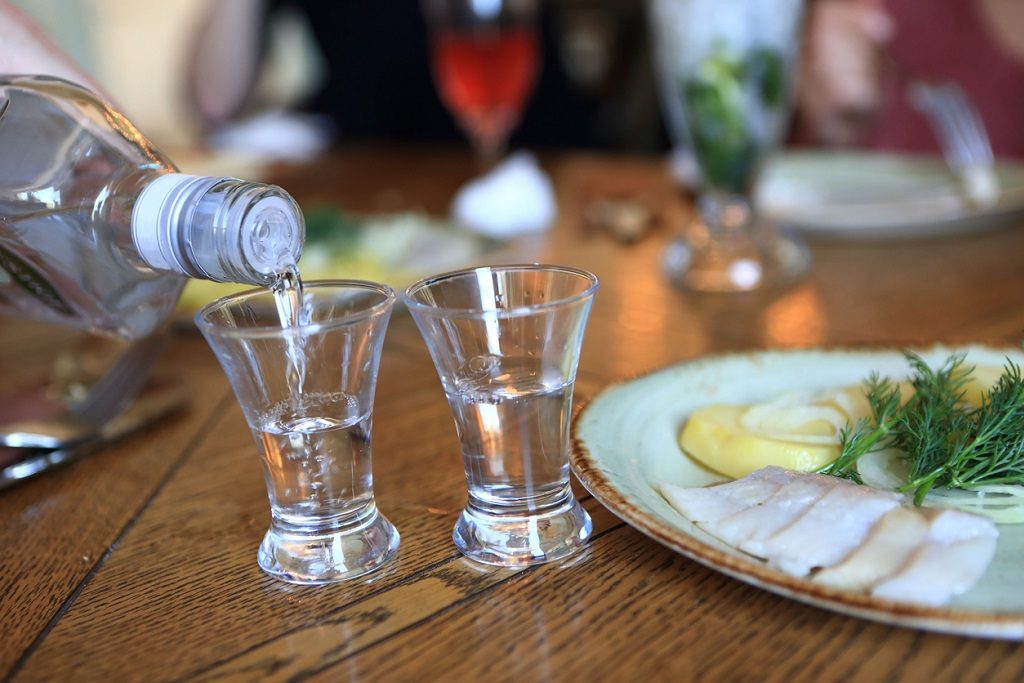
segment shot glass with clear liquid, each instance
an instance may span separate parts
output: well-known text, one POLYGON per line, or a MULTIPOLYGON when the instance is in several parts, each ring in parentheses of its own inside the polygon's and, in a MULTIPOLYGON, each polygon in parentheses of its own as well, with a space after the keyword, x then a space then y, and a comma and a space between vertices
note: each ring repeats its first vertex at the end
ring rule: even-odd
POLYGON ((468 557, 487 564, 521 566, 557 560, 580 550, 592 533, 592 522, 570 490, 568 455, 572 396, 579 355, 590 307, 599 284, 594 274, 568 267, 540 265, 480 267, 436 276, 408 287, 403 297, 428 347, 453 414, 468 485, 468 501, 453 531, 454 544, 468 557))
POLYGON ((196 322, 222 365, 257 443, 270 502, 271 523, 258 552, 258 565, 268 574, 291 583, 322 584, 358 577, 380 566, 396 555, 400 537, 392 523, 379 512, 374 501, 371 466, 371 429, 373 400, 384 335, 396 294, 386 286, 360 281, 324 281, 307 283, 300 294, 298 324, 282 324, 279 295, 267 290, 254 290, 218 300, 197 313, 196 322))

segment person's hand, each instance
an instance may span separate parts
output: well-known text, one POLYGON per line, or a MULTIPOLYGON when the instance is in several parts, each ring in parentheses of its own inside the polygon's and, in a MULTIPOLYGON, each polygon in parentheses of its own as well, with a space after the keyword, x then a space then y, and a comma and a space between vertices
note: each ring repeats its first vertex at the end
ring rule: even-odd
POLYGON ((884 50, 893 33, 893 22, 879 0, 817 0, 809 4, 803 57, 801 63, 797 106, 802 136, 818 143, 833 145, 851 145, 860 141, 881 104, 882 96, 881 72, 884 60, 884 50))

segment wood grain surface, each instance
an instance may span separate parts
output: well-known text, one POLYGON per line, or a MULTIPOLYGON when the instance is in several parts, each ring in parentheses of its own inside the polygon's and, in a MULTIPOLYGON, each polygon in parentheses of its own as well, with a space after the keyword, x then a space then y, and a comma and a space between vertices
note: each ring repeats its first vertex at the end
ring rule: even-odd
MULTIPOLYGON (((482 567, 461 559, 451 542, 451 529, 465 498, 465 481, 449 410, 418 332, 404 311, 392 317, 381 366, 373 426, 374 479, 378 505, 403 534, 398 559, 368 579, 309 589, 279 583, 260 573, 254 558, 270 513, 252 438, 216 361, 197 333, 180 328, 158 371, 186 383, 191 397, 189 408, 82 461, 0 493, 0 678, 17 681, 300 681, 540 680, 1013 681, 1024 679, 1024 649, 1014 643, 961 638, 891 627, 842 616, 769 594, 704 568, 658 545, 617 519, 577 486, 577 494, 595 519, 595 536, 586 551, 566 562, 517 571, 482 567)), ((591 269, 603 280, 586 335, 576 393, 581 402, 605 385, 684 359, 727 350, 944 341, 1017 342, 1024 332, 1024 232, 1018 228, 932 240, 861 244, 813 243, 814 268, 807 278, 788 289, 764 295, 707 298, 668 287, 659 267, 663 248, 691 215, 691 201, 674 187, 661 160, 575 154, 543 158, 558 191, 560 214, 552 233, 516 244, 516 254, 591 269), (583 221, 589 201, 625 192, 639 197, 655 211, 658 230, 638 244, 622 245, 583 221)), ((274 179, 307 205, 329 203, 357 211, 446 210, 454 190, 475 171, 469 156, 446 148, 373 147, 350 148, 308 165, 276 169, 274 179)), ((0 394, 43 380, 54 356, 69 343, 66 332, 5 319, 0 325, 0 394)))

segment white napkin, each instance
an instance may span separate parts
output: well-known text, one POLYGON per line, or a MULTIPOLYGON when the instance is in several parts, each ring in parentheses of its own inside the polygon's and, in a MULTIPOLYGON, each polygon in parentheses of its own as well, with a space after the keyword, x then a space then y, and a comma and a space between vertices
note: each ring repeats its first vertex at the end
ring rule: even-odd
POLYGON ((245 120, 226 125, 211 135, 208 142, 211 148, 218 152, 227 153, 243 151, 248 155, 269 161, 280 160, 299 162, 309 160, 324 151, 330 144, 330 126, 320 117, 282 110, 262 112, 245 120))
POLYGON ((519 152, 512 155, 487 174, 464 185, 455 196, 452 206, 452 215, 458 223, 471 230, 493 238, 507 239, 518 235, 543 231, 550 227, 557 214, 557 205, 553 185, 550 179, 540 168, 534 156, 527 152, 519 152))

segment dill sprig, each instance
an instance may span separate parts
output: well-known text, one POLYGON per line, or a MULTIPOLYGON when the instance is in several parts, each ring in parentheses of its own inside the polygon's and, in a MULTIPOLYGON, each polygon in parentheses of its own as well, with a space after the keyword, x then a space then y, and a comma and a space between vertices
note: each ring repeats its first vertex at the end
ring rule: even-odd
POLYGON ((1020 367, 1007 358, 1000 380, 982 397, 980 406, 973 406, 964 401, 964 387, 973 369, 965 365, 963 353, 952 354, 940 368, 933 369, 916 353, 904 352, 912 371, 910 380, 914 394, 903 404, 899 385, 874 373, 864 384, 872 416, 841 432, 840 456, 822 472, 859 481, 856 464, 866 454, 885 448, 897 448, 908 462, 908 478, 900 491, 912 493, 916 504, 920 504, 932 488, 970 488, 994 484, 1024 484, 1024 382, 1020 367))
POLYGON ((912 369, 911 382, 915 392, 900 412, 893 429, 893 446, 906 453, 909 461, 908 482, 900 489, 905 492, 913 490, 915 502, 919 504, 927 493, 944 475, 951 460, 970 440, 972 429, 971 416, 963 401, 963 387, 972 369, 964 368, 964 354, 954 354, 937 370, 933 370, 916 354, 906 351, 905 355, 912 369))
POLYGON ((883 378, 873 372, 865 382, 865 392, 872 411, 872 419, 862 418, 853 428, 847 427, 840 432, 841 449, 838 458, 821 471, 824 473, 842 477, 863 484, 855 464, 863 455, 887 447, 891 439, 891 432, 900 408, 900 391, 898 386, 887 378, 883 378))
POLYGON ((1003 373, 995 385, 982 400, 982 404, 974 414, 974 429, 971 440, 963 446, 949 468, 949 485, 959 488, 966 488, 982 484, 1024 483, 1024 380, 1019 366, 1008 360, 1003 373))

